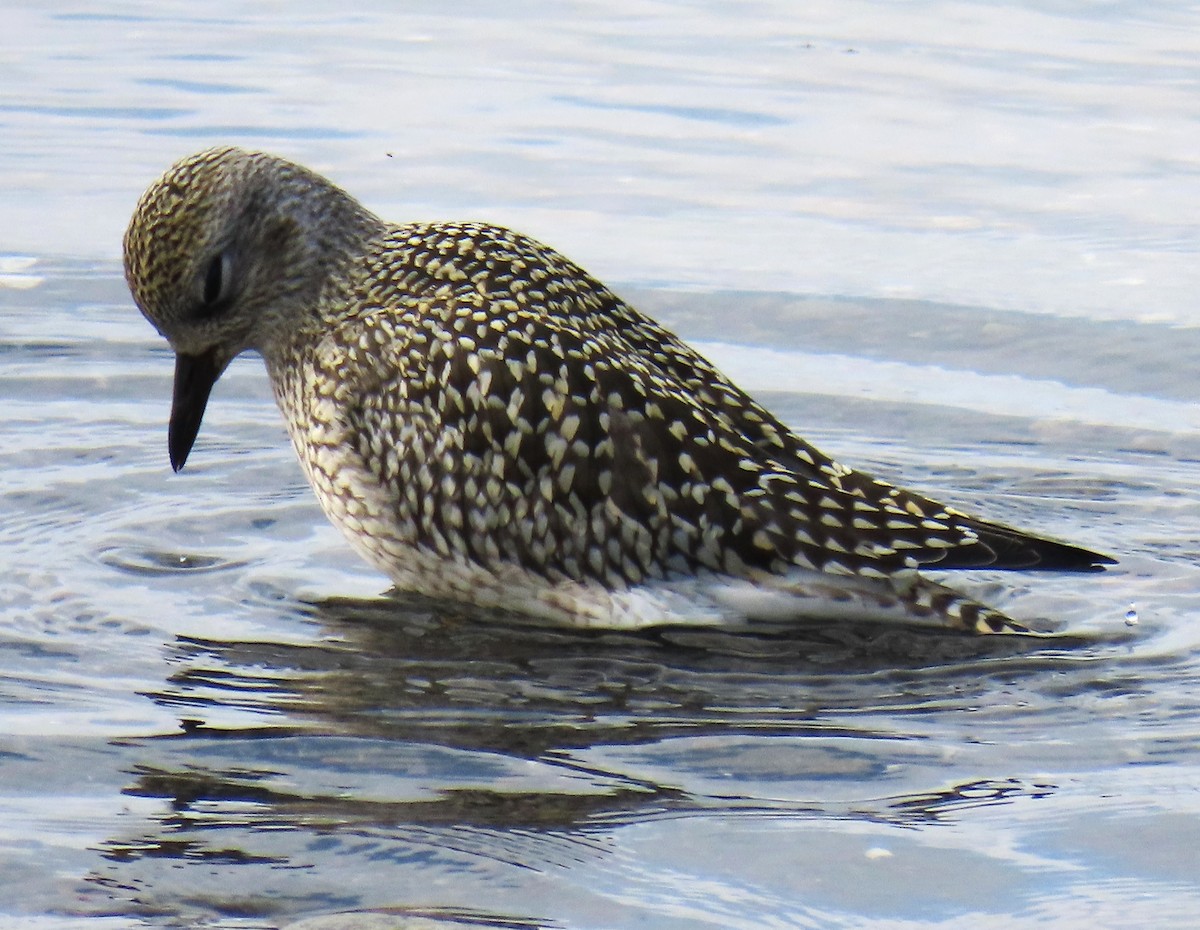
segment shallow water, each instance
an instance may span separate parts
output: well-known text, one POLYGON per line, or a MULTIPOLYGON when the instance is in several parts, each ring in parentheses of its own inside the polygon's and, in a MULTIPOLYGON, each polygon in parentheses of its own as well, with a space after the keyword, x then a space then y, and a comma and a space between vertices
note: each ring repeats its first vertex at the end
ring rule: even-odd
POLYGON ((622 4, 440 7, 347 13, 301 4, 257 13, 233 4, 43 8, 9 3, 0 113, 0 357, 0 916, 13 927, 311 926, 479 926, 601 928, 1192 926, 1200 903, 1200 548, 1198 268, 1200 14, 1174 5, 812 5, 622 4), (696 631, 592 635, 515 626, 416 599, 394 599, 323 520, 296 465, 257 359, 240 359, 219 385, 189 467, 176 477, 165 461, 171 355, 130 305, 118 266, 120 234, 139 191, 177 155, 228 140, 278 151, 325 171, 389 218, 489 218, 551 241, 701 348, 791 425, 838 458, 991 516, 1115 554, 1121 565, 1097 576, 964 575, 957 583, 1060 636, 1026 644, 845 624, 738 635, 696 631))

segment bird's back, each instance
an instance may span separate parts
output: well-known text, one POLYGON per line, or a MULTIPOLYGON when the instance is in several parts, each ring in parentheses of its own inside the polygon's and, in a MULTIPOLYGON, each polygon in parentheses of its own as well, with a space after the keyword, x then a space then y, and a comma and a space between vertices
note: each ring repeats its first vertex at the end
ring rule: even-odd
MULTIPOLYGON (((553 250, 507 230, 478 223, 399 226, 373 246, 351 292, 335 295, 310 364, 315 406, 337 415, 338 454, 321 445, 333 434, 326 426, 297 441, 315 470, 337 463, 317 484, 319 495, 354 493, 354 487, 335 488, 338 469, 349 468, 358 487, 372 485, 395 546, 419 548, 487 569, 511 563, 552 581, 596 582, 616 588, 707 571, 738 577, 785 576, 792 568, 875 578, 916 566, 1085 567, 1093 554, 996 527, 841 466, 800 439, 690 348, 553 250), (332 406, 321 385, 336 391, 332 406)), ((328 501, 336 521, 345 505, 328 501)))

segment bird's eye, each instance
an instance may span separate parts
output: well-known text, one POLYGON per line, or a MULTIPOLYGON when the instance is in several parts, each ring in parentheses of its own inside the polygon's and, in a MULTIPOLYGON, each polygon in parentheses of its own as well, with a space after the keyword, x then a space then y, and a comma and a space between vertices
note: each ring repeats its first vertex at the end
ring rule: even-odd
POLYGON ((228 251, 223 250, 214 256, 208 265, 202 282, 201 313, 207 317, 222 311, 227 304, 231 287, 231 263, 228 251))

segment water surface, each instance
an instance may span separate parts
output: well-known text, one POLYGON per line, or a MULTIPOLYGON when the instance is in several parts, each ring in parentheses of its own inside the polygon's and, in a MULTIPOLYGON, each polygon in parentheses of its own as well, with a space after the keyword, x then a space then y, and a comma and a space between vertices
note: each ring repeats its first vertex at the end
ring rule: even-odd
POLYGON ((0 116, 0 357, 0 913, 9 927, 328 926, 703 927, 1192 926, 1200 903, 1200 642, 1198 258, 1200 21, 1177 5, 808 4, 629 3, 331 9, 321 7, 8 5, 0 116), (240 359, 220 382, 188 468, 176 477, 165 462, 171 354, 131 306, 119 270, 119 238, 138 192, 179 154, 227 141, 274 150, 325 171, 382 214, 395 219, 480 218, 513 225, 556 245, 698 346, 798 431, 841 459, 991 517, 1113 553, 1121 565, 1099 576, 962 575, 978 596, 1060 635, 1036 642, 981 640, 874 626, 814 625, 742 635, 672 629, 637 636, 523 628, 441 604, 392 597, 323 520, 295 462, 257 358, 240 359))

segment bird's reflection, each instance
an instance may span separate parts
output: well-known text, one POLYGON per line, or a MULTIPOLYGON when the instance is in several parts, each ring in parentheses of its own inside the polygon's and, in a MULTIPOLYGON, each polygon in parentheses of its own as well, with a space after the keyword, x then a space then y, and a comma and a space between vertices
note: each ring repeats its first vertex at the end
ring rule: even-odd
MULTIPOLYGON (((389 597, 362 601, 338 600, 305 606, 320 635, 303 644, 180 639, 170 660, 176 670, 152 699, 176 710, 183 725, 179 734, 131 742, 129 796, 164 805, 138 829, 105 843, 95 881, 170 895, 170 880, 157 872, 153 883, 137 878, 169 862, 202 864, 215 874, 271 876, 273 907, 299 912, 313 903, 279 878, 297 870, 407 864, 423 875, 514 869, 548 872, 604 858, 612 832, 626 824, 689 816, 753 817, 931 827, 965 804, 1001 803, 1054 790, 1003 777, 898 794, 874 793, 896 753, 934 753, 896 723, 934 697, 953 692, 963 702, 989 689, 989 670, 1036 662, 1047 646, 1010 639, 938 635, 875 626, 723 632, 667 629, 648 633, 592 633, 520 626, 427 601, 389 597), (822 796, 821 785, 856 785, 822 796)), ((332 885, 321 907, 376 907, 396 904, 332 885)), ((216 911, 228 911, 229 882, 188 894, 216 911)))
MULTIPOLYGON (((418 739, 442 745, 536 759, 554 751, 605 744, 635 744, 684 735, 837 733, 841 721, 861 712, 905 705, 937 690, 939 682, 986 692, 989 668, 1001 664, 1008 673, 1026 657, 1047 654, 1044 644, 1018 638, 965 636, 869 624, 818 625, 733 632, 675 627, 641 632, 593 632, 523 625, 422 599, 387 597, 367 600, 330 600, 304 607, 323 633, 315 643, 291 644, 182 638, 175 644, 175 672, 153 700, 176 707, 185 721, 205 718, 205 708, 240 708, 283 716, 271 723, 381 738, 418 739)), ((1071 649, 1069 640, 1059 639, 1053 649, 1071 649)))

